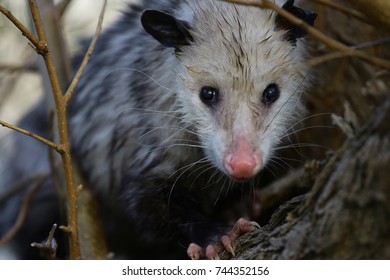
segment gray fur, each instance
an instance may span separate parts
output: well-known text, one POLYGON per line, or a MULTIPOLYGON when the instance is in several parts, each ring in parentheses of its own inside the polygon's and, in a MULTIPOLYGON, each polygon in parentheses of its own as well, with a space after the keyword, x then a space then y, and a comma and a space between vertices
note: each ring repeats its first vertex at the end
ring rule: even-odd
MULTIPOLYGON (((279 142, 294 117, 303 111, 299 98, 307 83, 304 71, 296 68, 303 62, 305 52, 300 41, 296 47, 284 39, 285 31, 275 29, 275 14, 269 11, 208 0, 160 1, 144 1, 142 9, 160 9, 189 24, 194 43, 181 47, 179 52, 162 46, 141 28, 139 20, 133 21, 127 26, 125 17, 115 26, 106 32, 80 84, 72 106, 71 127, 73 148, 91 188, 98 194, 102 201, 117 201, 124 210, 130 222, 148 239, 157 239, 173 232, 168 229, 174 224, 193 224, 198 221, 189 214, 180 216, 173 212, 180 207, 202 207, 191 203, 200 191, 208 212, 213 211, 214 204, 221 192, 238 185, 224 175, 220 156, 231 145, 232 139, 245 130, 247 137, 260 145, 263 150, 265 161, 271 156, 273 147, 279 142), (217 109, 211 110, 202 104, 199 98, 200 87, 209 85, 221 88, 223 101, 217 109), (282 97, 271 107, 265 107, 261 102, 261 94, 268 84, 277 82, 282 90, 282 97)), ((134 13, 135 18, 139 18, 141 13, 134 13)), ((200 243, 205 244, 205 239, 199 238, 200 243)))

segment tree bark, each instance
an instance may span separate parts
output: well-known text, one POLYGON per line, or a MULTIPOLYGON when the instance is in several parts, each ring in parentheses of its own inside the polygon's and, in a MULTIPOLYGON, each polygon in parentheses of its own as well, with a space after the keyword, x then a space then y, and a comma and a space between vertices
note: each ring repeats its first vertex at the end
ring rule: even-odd
MULTIPOLYGON (((257 231, 242 237, 236 245, 236 259, 390 259, 390 182, 389 178, 390 164, 390 97, 387 101, 374 112, 371 118, 360 131, 355 132, 355 136, 347 139, 342 147, 333 155, 329 159, 317 175, 311 190, 305 195, 296 197, 281 206, 271 218, 269 224, 257 231)), ((230 258, 226 252, 221 258, 230 258)))

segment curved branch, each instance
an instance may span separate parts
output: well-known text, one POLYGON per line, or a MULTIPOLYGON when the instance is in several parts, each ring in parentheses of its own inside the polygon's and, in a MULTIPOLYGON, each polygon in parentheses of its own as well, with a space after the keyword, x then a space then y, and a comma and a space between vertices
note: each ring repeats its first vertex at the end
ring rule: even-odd
POLYGON ((69 102, 74 92, 81 77, 84 72, 87 65, 96 45, 97 41, 102 29, 102 25, 106 8, 107 2, 107 0, 105 0, 100 14, 98 23, 95 34, 89 47, 80 67, 79 68, 75 76, 72 81, 72 82, 67 91, 65 94, 67 104, 69 102))
POLYGON ((49 177, 50 174, 38 173, 38 174, 31 176, 21 180, 11 187, 11 188, 0 195, 0 205, 4 204, 7 200, 25 188, 33 181, 41 180, 49 177))
POLYGON ((347 56, 355 56, 360 58, 368 63, 372 64, 372 65, 387 69, 390 69, 390 61, 388 60, 369 55, 364 52, 348 46, 332 38, 327 36, 323 33, 290 13, 269 0, 262 0, 261 2, 257 2, 240 0, 221 0, 229 3, 233 3, 242 5, 253 6, 257 7, 262 8, 270 9, 276 12, 281 16, 285 18, 298 27, 305 31, 316 39, 320 41, 329 47, 337 50, 343 52, 347 56))
POLYGON ((45 181, 48 177, 41 177, 35 184, 26 194, 23 199, 22 206, 16 221, 13 227, 7 232, 5 236, 1 238, 0 243, 0 247, 4 246, 6 244, 12 240, 22 227, 26 219, 31 202, 35 195, 43 185, 45 181))
POLYGON ((337 10, 343 13, 348 16, 351 16, 361 21, 369 24, 369 23, 366 16, 365 16, 361 13, 355 10, 351 9, 349 9, 339 4, 332 1, 326 0, 311 0, 309 1, 314 2, 331 8, 335 10, 337 10))

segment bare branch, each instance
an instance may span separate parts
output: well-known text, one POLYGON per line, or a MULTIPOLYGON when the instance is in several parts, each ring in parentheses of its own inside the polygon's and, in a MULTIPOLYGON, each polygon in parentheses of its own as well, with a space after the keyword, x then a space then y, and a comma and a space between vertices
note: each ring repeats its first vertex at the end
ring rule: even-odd
POLYGON ((28 65, 18 65, 4 64, 0 64, 0 71, 5 71, 12 72, 21 71, 19 72, 26 71, 26 72, 29 71, 36 72, 37 70, 37 69, 36 65, 32 64, 28 65))
POLYGON ((310 1, 321 4, 322 5, 327 6, 335 10, 337 10, 345 14, 345 15, 353 17, 363 22, 368 23, 369 23, 366 16, 363 14, 355 10, 346 8, 345 6, 339 4, 332 1, 326 0, 310 0, 310 1))
MULTIPOLYGON (((67 206, 68 222, 71 233, 69 234, 70 256, 71 259, 81 259, 80 251, 80 247, 78 233, 77 202, 77 195, 73 173, 73 168, 70 149, 69 133, 67 119, 66 99, 62 94, 52 55, 49 51, 42 54, 48 71, 53 92, 57 112, 59 137, 63 153, 61 154, 68 193, 68 202, 67 206)), ((41 41, 47 42, 47 38, 44 29, 37 4, 35 0, 29 0, 28 2, 38 36, 41 41)))
MULTIPOLYGON (((50 48, 51 55, 53 58, 56 68, 56 72, 62 90, 64 93, 71 81, 73 76, 71 61, 69 54, 68 45, 65 40, 63 27, 61 21, 61 17, 56 5, 54 4, 55 0, 36 0, 41 14, 42 23, 45 29, 45 33, 47 38, 47 42, 50 48)), ((52 93, 49 81, 45 74, 44 83, 45 92, 49 95, 52 93)), ((54 106, 54 104, 50 104, 50 106, 54 106)))
POLYGON ((42 137, 31 132, 20 128, 3 121, 0 120, 0 125, 8 128, 23 134, 33 138, 56 150, 58 153, 62 154, 64 151, 62 147, 42 137))
POLYGON ((249 1, 239 0, 220 0, 226 2, 244 5, 252 6, 274 10, 276 12, 281 16, 287 19, 293 24, 297 26, 311 35, 316 39, 322 42, 329 47, 337 50, 344 53, 347 56, 353 56, 358 57, 371 64, 386 69, 390 69, 390 61, 384 59, 369 55, 364 52, 348 46, 334 39, 327 36, 323 33, 290 13, 269 0, 263 0, 260 2, 249 1))
POLYGON ((351 56, 351 52, 336 51, 320 56, 319 56, 312 58, 305 63, 305 65, 312 67, 316 66, 329 61, 342 58, 350 57, 351 56))
POLYGON ((365 15, 369 19, 371 23, 375 24, 379 28, 385 29, 390 27, 390 2, 387 0, 373 0, 369 1, 363 0, 348 0, 348 2, 365 15))
POLYGON ((102 29, 102 25, 106 8, 107 2, 107 0, 105 0, 99 17, 98 23, 95 34, 89 47, 80 67, 79 68, 75 76, 72 81, 72 82, 65 95, 67 104, 69 102, 74 92, 81 77, 84 72, 87 65, 91 56, 96 45, 97 41, 102 29))
POLYGON ((39 190, 43 185, 47 177, 41 177, 32 188, 28 191, 23 199, 22 206, 16 221, 13 227, 7 232, 5 236, 1 238, 0 243, 0 247, 4 246, 6 244, 12 240, 22 227, 26 219, 31 202, 34 197, 39 190))
POLYGON ((40 250, 46 258, 50 260, 54 260, 56 258, 57 250, 57 246, 54 237, 55 232, 57 228, 57 224, 54 224, 51 229, 49 233, 49 235, 46 242, 42 243, 37 243, 35 242, 30 245, 40 250))
POLYGON ((35 181, 44 179, 49 177, 49 174, 39 173, 38 174, 31 176, 21 180, 11 187, 5 192, 0 195, 0 206, 4 203, 10 198, 25 188, 30 184, 35 181))
POLYGON ((39 53, 43 53, 47 52, 47 46, 48 45, 43 42, 42 42, 31 32, 15 17, 13 15, 11 12, 0 5, 0 12, 4 14, 22 33, 35 47, 37 52, 39 53))

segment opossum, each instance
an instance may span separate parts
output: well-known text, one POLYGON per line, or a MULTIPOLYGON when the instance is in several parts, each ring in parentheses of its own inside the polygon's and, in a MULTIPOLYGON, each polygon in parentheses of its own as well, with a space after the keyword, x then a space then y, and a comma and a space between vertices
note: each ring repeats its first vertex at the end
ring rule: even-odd
MULTIPOLYGON (((223 247, 232 252, 233 236, 256 229, 254 224, 240 219, 232 233, 227 233, 227 227, 212 219, 217 208, 215 202, 221 203, 225 191, 236 188, 249 188, 255 184, 257 176, 272 155, 272 150, 281 139, 292 119, 302 111, 300 97, 308 82, 307 72, 302 67, 306 54, 305 47, 296 40, 304 35, 304 31, 291 25, 273 11, 212 0, 160 0, 141 2, 105 33, 80 83, 72 104, 70 123, 73 149, 88 183, 106 205, 105 201, 114 202, 123 212, 129 225, 147 242, 170 240, 187 245, 190 258, 216 258, 221 249, 215 236, 222 237, 223 247)), ((314 23, 315 13, 294 6, 294 1, 287 1, 283 7, 310 24, 314 23)))
MULTIPOLYGON (((237 223, 232 227, 221 213, 230 207, 229 192, 238 197, 248 195, 253 187, 259 184, 259 174, 272 156, 274 149, 295 119, 305 110, 300 99, 310 83, 309 72, 304 66, 307 50, 303 41, 304 31, 270 10, 213 0, 147 0, 131 5, 119 20, 101 36, 88 66, 70 103, 70 130, 72 151, 87 185, 98 198, 107 227, 110 244, 120 240, 112 250, 118 254, 138 258, 178 258, 187 254, 191 259, 216 258, 223 248, 234 254, 234 240, 242 234, 256 229, 256 223, 237 217, 237 223)), ((313 12, 296 7, 293 0, 278 4, 312 26, 317 15, 313 12)))

